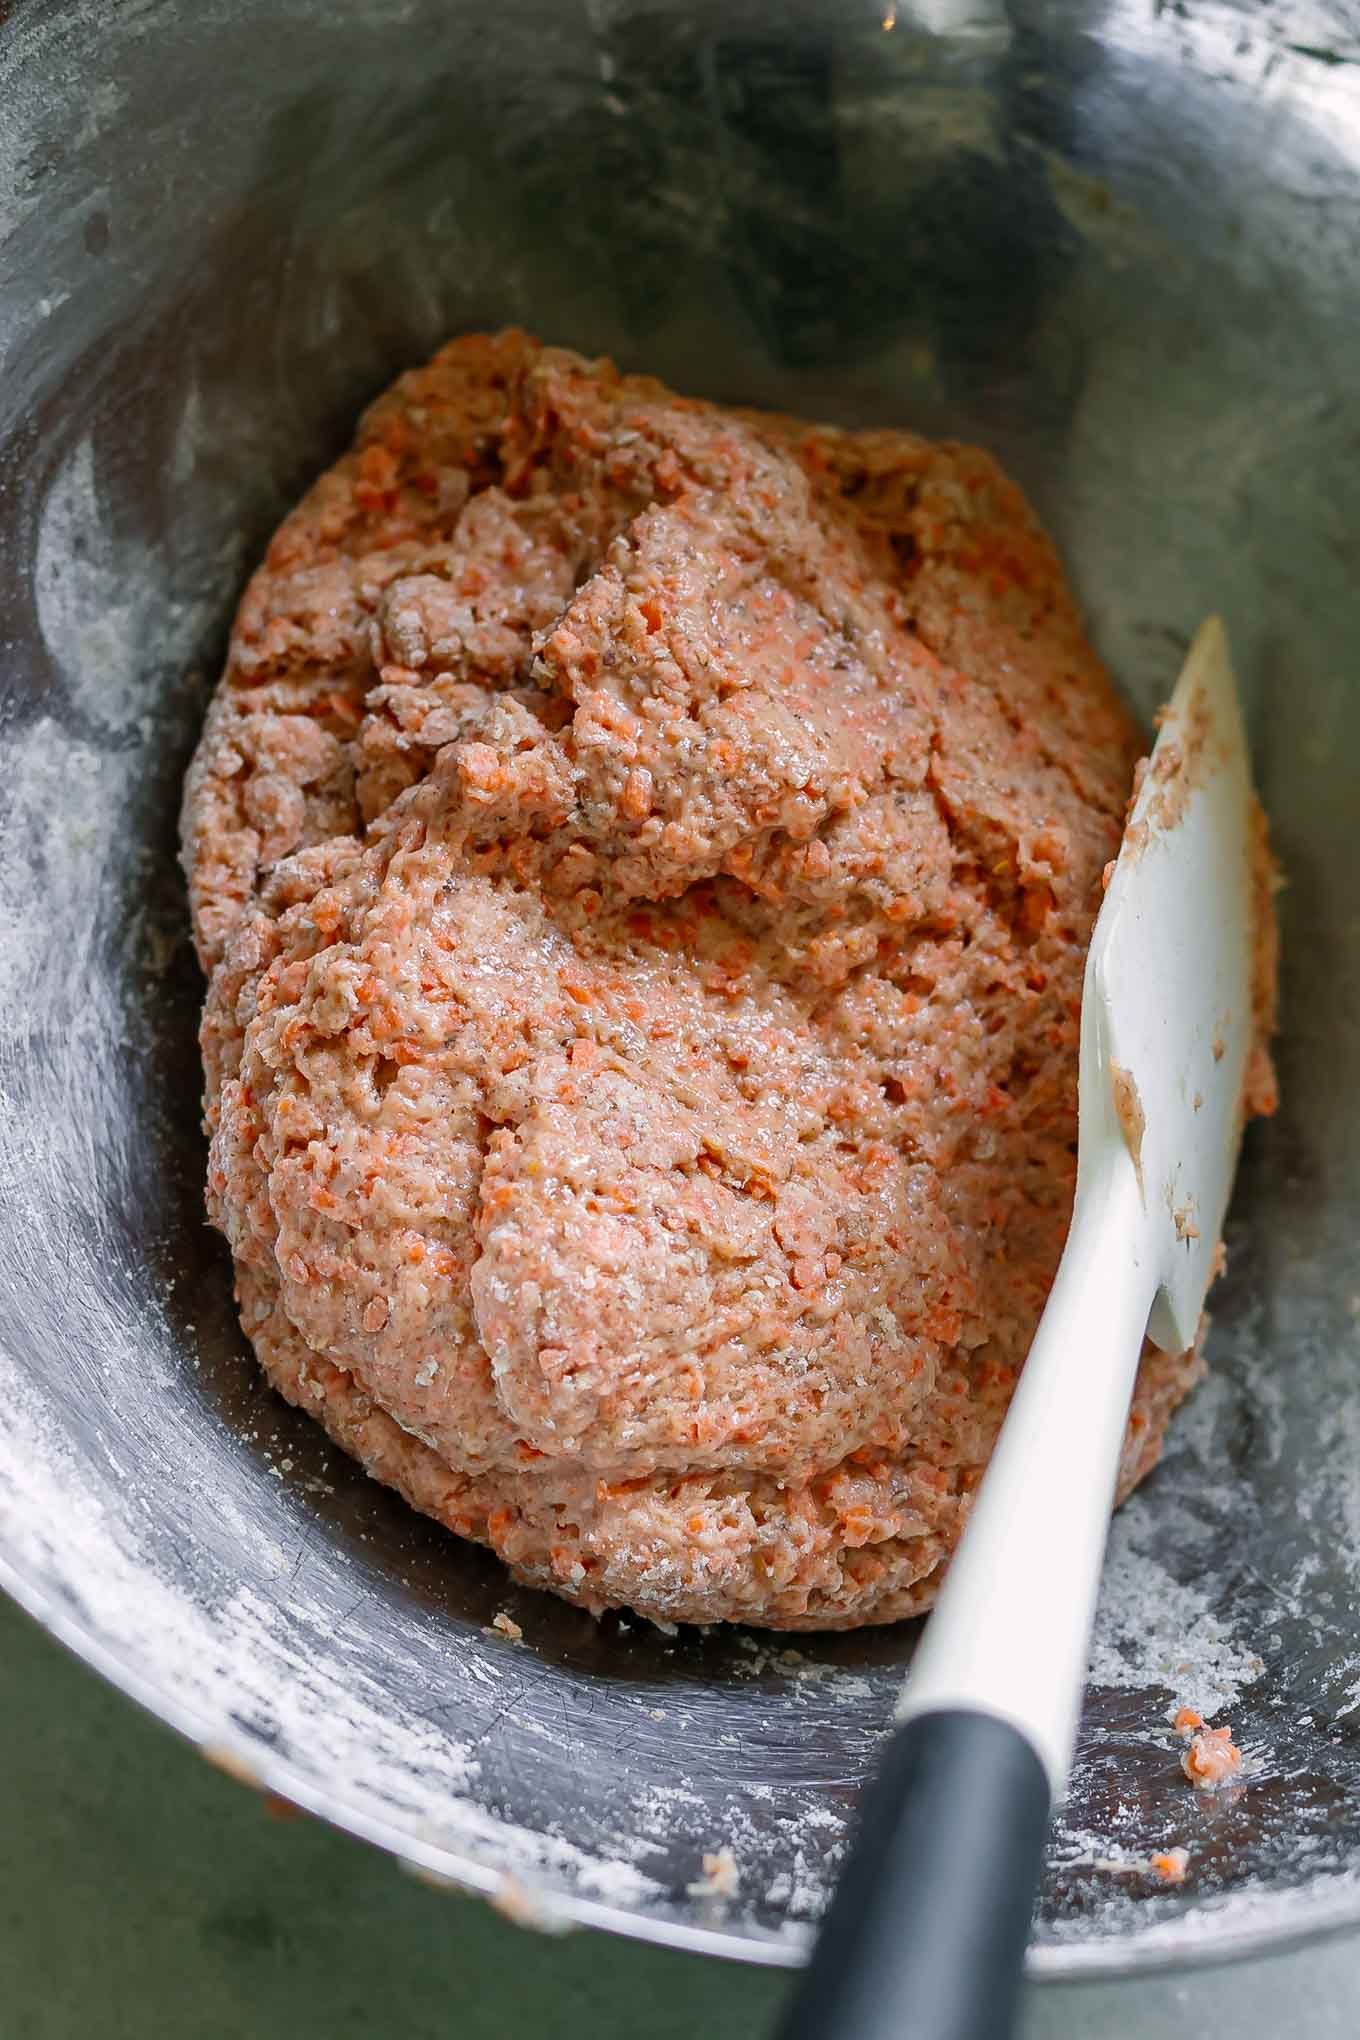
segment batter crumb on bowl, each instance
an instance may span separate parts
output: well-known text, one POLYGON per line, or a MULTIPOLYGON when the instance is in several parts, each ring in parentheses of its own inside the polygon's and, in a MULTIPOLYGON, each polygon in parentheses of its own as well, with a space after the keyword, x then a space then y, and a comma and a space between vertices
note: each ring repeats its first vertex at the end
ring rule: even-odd
MULTIPOLYGON (((985 453, 894 431, 851 432, 679 398, 658 383, 508 333, 456 340, 371 406, 352 447, 281 526, 247 589, 186 790, 183 837, 198 951, 209 980, 203 1023, 211 1215, 232 1244, 243 1323, 270 1381, 414 1506, 497 1551, 518 1577, 593 1609, 631 1605, 660 1624, 741 1620, 792 1630, 892 1621, 928 1607, 985 1465, 1058 1263, 1073 1199, 1081 974, 1106 864, 1116 853, 1140 738, 1086 640, 1054 552, 1024 499, 985 453)), ((1200 1359, 1146 1350, 1127 1432, 1119 1493, 1146 1474, 1200 1359)), ((1263 981, 1253 1103, 1263 1103, 1272 988, 1263 981)))
POLYGON ((554 1894, 545 1889, 530 1886, 510 1873, 504 1873, 489 1901, 492 1908, 512 1924, 550 1935, 558 1935, 571 1931, 573 1923, 560 1906, 554 1894))
POLYGON ((707 1853, 702 1856, 702 1875, 687 1886, 688 1895, 701 1898, 733 1899, 738 1893, 740 1881, 739 1872, 733 1851, 726 1845, 707 1853))
POLYGON ((302 1817, 303 1809, 284 1796, 267 1790, 262 1796, 262 1803, 265 1811, 271 1818, 285 1822, 296 1820, 302 1817))
POLYGON ((1242 1754, 1233 1741, 1230 1727, 1204 1728, 1193 1735, 1182 1758, 1182 1768, 1187 1778, 1200 1790, 1212 1791, 1234 1780, 1242 1768, 1242 1754))
POLYGON ((1168 1885, 1178 1885, 1184 1882, 1188 1870, 1189 1854, 1187 1848, 1178 1845, 1166 1851, 1155 1853, 1151 1859, 1151 1868, 1162 1883, 1168 1885))

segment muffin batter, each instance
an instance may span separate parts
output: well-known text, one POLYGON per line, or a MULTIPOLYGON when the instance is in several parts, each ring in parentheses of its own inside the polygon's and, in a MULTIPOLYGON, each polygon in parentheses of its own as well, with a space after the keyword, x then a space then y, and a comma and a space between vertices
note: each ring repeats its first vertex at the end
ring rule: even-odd
MULTIPOLYGON (((658 1618, 828 1628, 897 1619, 927 1606, 995 1437, 1060 1255, 1074 1192, 1079 999, 1085 952, 1140 746, 1084 636, 1052 550, 1020 495, 983 453, 891 432, 850 433, 706 405, 513 334, 457 340, 368 411, 353 449, 284 522, 247 591, 186 794, 185 843, 197 943, 210 980, 204 1022, 211 1214, 233 1246, 244 1325, 272 1383, 417 1507, 498 1551, 520 1577, 595 1609, 626 1604, 658 1618)), ((1122 1490, 1146 1472, 1199 1360, 1147 1351, 1126 1441, 1122 1490)))

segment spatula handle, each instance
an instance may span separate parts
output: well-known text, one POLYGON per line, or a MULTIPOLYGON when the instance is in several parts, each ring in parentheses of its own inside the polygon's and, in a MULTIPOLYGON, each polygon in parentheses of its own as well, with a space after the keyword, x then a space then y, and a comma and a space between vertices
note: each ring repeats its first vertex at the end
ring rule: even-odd
POLYGON ((914 1663, 884 1770, 865 1790, 862 1827, 782 2040, 1009 2040, 1050 1801, 1064 1789, 1095 1599, 1132 1387, 1157 1281, 1139 1185, 1128 1153, 1116 1139, 1080 1184, 1065 1254, 998 1444, 914 1663))
POLYGON ((916 1716, 895 1729, 878 1773, 865 1792, 860 1831, 807 1969, 778 2033, 778 2040, 1009 2040, 1050 1810, 1046 1773, 1031 1743, 1009 1724, 989 1714, 953 1710, 916 1716))
POLYGON ((1158 1275, 1141 1196, 1129 1153, 1116 1141, 1080 1183, 1069 1237, 1048 1301, 990 1462, 909 1673, 900 1711, 905 1715, 961 1708, 998 1715, 1023 1732, 1044 1762, 1054 1797, 1063 1791, 1075 1735, 1092 1621, 1131 1398, 1158 1275))

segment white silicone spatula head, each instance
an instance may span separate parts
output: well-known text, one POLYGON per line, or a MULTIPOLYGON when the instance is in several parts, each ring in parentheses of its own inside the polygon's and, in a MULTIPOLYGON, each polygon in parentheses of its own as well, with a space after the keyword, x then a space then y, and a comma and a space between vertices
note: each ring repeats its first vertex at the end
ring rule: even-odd
POLYGON ((1072 1746, 1100 1567, 1144 1334, 1178 1350, 1194 1342, 1238 1151, 1253 1023, 1251 991, 1254 914, 1252 794, 1225 634, 1213 619, 1198 634, 1139 788, 1088 955, 1081 1029, 1078 1180, 1072 1225, 1056 1279, 1000 1437, 906 1686, 900 1723, 868 1798, 862 1830, 781 2040, 947 2040, 1010 2033, 1051 1797, 1062 1794, 1072 1746))
POLYGON ((1252 1044, 1253 795, 1224 627, 1213 618, 1198 633, 1136 794, 1088 954, 1081 1026, 1078 1177, 1072 1225, 1058 1274, 998 1443, 908 1682, 906 1711, 960 1707, 989 1710, 1022 1731, 1041 1757, 1054 1792, 1061 1791, 1071 1750, 1090 1622, 1134 1379, 1145 1334, 1177 1351, 1193 1344, 1210 1279, 1240 1139, 1247 1058, 1252 1044))
POLYGON ((1243 1087, 1252 1034, 1251 979, 1254 936, 1250 772, 1225 630, 1213 617, 1201 627, 1172 698, 1131 813, 1088 956, 1082 1019, 1080 1130, 1082 1172, 1103 1165, 1103 1143, 1120 1137, 1135 1164, 1159 1285, 1149 1330, 1157 1344, 1177 1352, 1192 1345, 1212 1274, 1241 1137, 1243 1087))

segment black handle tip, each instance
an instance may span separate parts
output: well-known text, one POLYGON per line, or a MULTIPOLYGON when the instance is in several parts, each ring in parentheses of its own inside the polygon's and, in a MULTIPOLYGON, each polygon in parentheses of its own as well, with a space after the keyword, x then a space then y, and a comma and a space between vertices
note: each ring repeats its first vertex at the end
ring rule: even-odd
POLYGON ((949 1710, 912 1718, 894 1732, 877 1774, 865 1789, 859 1832, 809 1963, 776 2040, 1010 2040, 1050 1811, 1048 1780, 1032 1744, 1012 1725, 981 1712, 949 1710))

